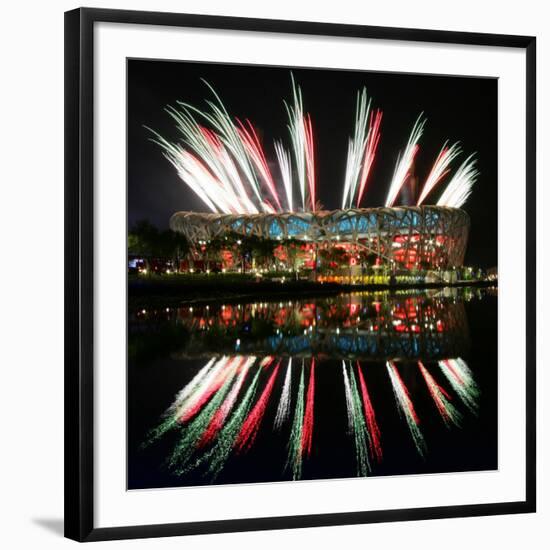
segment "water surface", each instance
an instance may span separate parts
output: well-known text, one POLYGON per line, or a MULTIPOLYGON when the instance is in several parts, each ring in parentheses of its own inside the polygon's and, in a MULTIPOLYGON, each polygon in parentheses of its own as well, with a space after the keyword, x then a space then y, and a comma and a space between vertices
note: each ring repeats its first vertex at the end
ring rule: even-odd
POLYGON ((358 292, 326 297, 218 303, 193 303, 129 311, 128 344, 128 489, 161 487, 486 470, 497 469, 497 299, 495 290, 446 288, 426 291, 358 292))

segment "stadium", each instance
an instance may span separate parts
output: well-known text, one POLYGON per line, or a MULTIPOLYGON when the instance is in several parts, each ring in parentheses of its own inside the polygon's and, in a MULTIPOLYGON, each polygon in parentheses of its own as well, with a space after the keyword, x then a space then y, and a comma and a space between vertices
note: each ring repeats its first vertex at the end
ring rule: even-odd
POLYGON ((180 137, 179 141, 167 140, 153 130, 153 137, 184 183, 206 206, 209 213, 177 212, 170 218, 170 228, 185 237, 190 246, 191 259, 184 271, 250 271, 261 274, 285 271, 322 281, 366 283, 414 283, 456 280, 464 259, 470 225, 469 217, 462 209, 479 174, 474 153, 466 156, 457 168, 451 166, 463 152, 460 142, 445 141, 423 181, 416 176, 415 161, 427 120, 422 112, 416 119, 405 147, 398 154, 383 206, 372 208, 360 207, 369 194, 369 180, 381 135, 382 111, 372 106, 364 87, 357 95, 355 129, 349 139, 340 210, 325 210, 317 192, 318 169, 316 165, 315 142, 310 115, 304 111, 301 90, 292 77, 292 103, 285 102, 288 119, 289 146, 279 139, 273 142, 277 163, 268 160, 268 154, 253 123, 232 117, 210 85, 206 83, 214 97, 205 111, 183 104, 167 110, 175 121, 180 137))
POLYGON ((214 240, 240 237, 244 239, 252 237, 282 244, 290 241, 298 243, 304 253, 316 254, 320 250, 340 249, 343 253, 337 256, 346 267, 361 263, 361 258, 369 258, 377 266, 387 265, 397 270, 443 270, 461 266, 464 259, 470 223, 468 215, 462 209, 439 206, 405 206, 401 207, 356 208, 326 211, 282 213, 244 214, 225 214, 182 212, 175 213, 170 220, 170 229, 183 235, 195 250, 200 251, 201 247, 214 240))

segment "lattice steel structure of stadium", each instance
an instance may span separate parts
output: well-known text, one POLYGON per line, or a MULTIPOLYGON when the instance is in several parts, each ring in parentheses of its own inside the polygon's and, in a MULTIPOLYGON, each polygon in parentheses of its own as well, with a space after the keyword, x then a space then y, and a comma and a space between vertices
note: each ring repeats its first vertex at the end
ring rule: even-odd
POLYGON ((392 207, 345 209, 328 211, 246 214, 228 214, 177 212, 170 218, 170 229, 184 235, 192 246, 230 235, 251 236, 284 242, 290 239, 309 244, 328 247, 336 246, 376 255, 382 262, 393 264, 397 268, 446 269, 462 265, 466 249, 470 223, 469 216, 461 209, 439 206, 402 206, 392 207))

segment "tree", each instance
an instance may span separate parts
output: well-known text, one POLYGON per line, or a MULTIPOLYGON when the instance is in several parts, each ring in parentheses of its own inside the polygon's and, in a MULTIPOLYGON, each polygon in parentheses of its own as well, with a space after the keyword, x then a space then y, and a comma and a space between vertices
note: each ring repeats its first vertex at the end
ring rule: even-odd
POLYGON ((189 251, 189 244, 184 236, 169 229, 160 232, 156 227, 146 220, 141 220, 135 224, 128 234, 128 253, 141 256, 148 262, 153 258, 161 258, 174 261, 178 265, 179 260, 187 255, 189 251))

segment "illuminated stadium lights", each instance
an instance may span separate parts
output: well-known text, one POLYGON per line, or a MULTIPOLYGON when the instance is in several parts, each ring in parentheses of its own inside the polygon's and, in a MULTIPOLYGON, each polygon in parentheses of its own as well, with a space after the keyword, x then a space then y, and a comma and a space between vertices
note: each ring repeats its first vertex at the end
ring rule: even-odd
POLYGON ((446 269, 462 265, 469 231, 469 217, 463 210, 437 206, 403 207, 335 210, 331 211, 231 215, 187 212, 178 212, 171 217, 170 226, 173 231, 183 234, 192 246, 205 240, 223 239, 229 234, 240 237, 237 244, 247 237, 276 241, 279 246, 283 246, 286 240, 296 241, 313 253, 317 249, 335 249, 350 250, 356 258, 359 252, 372 256, 370 263, 376 258, 376 265, 385 264, 401 269, 446 269))

